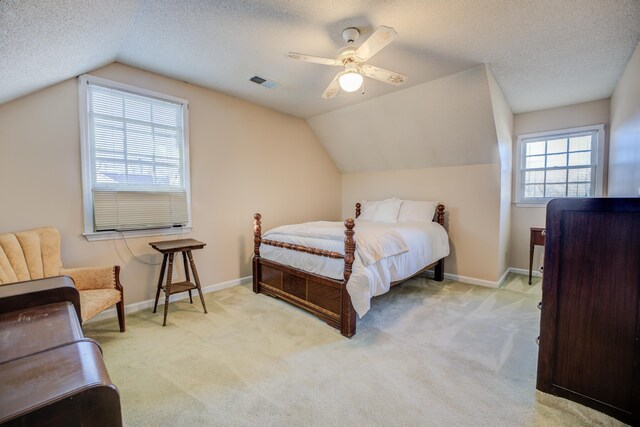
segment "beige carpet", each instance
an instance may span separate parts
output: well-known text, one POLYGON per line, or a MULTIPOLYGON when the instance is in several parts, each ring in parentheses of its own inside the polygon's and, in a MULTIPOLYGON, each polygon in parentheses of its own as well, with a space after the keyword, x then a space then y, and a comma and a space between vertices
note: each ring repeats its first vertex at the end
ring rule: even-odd
POLYGON ((167 327, 161 327, 162 314, 146 310, 127 316, 127 333, 119 334, 114 320, 86 324, 85 334, 101 342, 110 376, 120 390, 125 422, 130 426, 282 425, 287 426, 435 426, 620 425, 617 421, 582 406, 535 391, 539 315, 540 283, 530 289, 523 276, 510 276, 502 289, 497 290, 447 281, 440 283, 420 277, 393 288, 390 293, 374 299, 371 311, 359 322, 357 335, 350 341, 316 318, 281 301, 251 292, 249 284, 206 295, 209 314, 203 314, 199 303, 172 302, 167 327))

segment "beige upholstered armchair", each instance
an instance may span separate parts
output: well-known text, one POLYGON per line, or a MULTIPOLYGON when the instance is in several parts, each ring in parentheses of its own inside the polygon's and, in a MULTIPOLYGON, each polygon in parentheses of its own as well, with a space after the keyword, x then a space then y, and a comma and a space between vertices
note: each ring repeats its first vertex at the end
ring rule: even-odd
POLYGON ((48 227, 0 235, 0 285, 62 275, 70 276, 74 281, 76 288, 79 290, 82 322, 85 322, 99 313, 115 304, 121 333, 125 331, 123 288, 119 281, 119 266, 77 268, 66 269, 62 267, 60 251, 61 240, 59 231, 52 227, 48 227))

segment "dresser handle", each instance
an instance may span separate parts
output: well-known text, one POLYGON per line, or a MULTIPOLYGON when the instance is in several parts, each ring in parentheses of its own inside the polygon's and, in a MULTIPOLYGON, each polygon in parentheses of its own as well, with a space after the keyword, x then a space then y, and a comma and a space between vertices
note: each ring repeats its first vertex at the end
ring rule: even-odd
POLYGON ((540 336, 538 336, 535 341, 536 341, 536 343, 539 347, 540 337, 540 336))
POLYGON ((540 301, 537 306, 538 309, 541 310, 542 310, 542 301, 540 301))

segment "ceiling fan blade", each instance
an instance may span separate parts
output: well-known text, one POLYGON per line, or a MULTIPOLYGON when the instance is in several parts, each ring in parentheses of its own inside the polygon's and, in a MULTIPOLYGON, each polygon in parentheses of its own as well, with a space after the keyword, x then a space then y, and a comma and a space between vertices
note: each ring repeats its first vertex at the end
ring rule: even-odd
POLYGON ((322 94, 322 98, 328 99, 331 98, 335 97, 336 94, 340 91, 339 78, 342 73, 338 73, 322 94))
POLYGON ((286 56, 294 60, 307 62, 333 66, 343 66, 342 62, 335 59, 324 58, 320 57, 303 54, 292 52, 287 52, 286 56))
POLYGON ((365 76, 370 77, 374 79, 398 86, 406 82, 407 76, 402 74, 383 69, 372 65, 364 64, 366 65, 361 66, 361 73, 365 76))
POLYGON ((359 62, 365 62, 387 45, 397 38, 398 34, 392 27, 380 26, 355 52, 355 56, 358 58, 359 62))

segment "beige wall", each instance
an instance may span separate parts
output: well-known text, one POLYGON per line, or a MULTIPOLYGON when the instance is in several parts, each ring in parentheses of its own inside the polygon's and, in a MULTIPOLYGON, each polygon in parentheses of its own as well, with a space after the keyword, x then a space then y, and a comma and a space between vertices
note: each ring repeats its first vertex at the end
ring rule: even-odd
POLYGON ((354 215, 355 203, 362 200, 378 200, 394 196, 403 199, 442 201, 445 205, 448 213, 446 217, 451 246, 451 256, 445 260, 445 273, 487 281, 487 285, 495 284, 499 277, 498 264, 498 239, 500 211, 500 165, 492 164, 434 168, 349 174, 342 175, 342 216, 346 218, 354 215))
POLYGON ((611 129, 609 167, 609 195, 619 197, 635 197, 640 196, 640 42, 617 85, 611 98, 611 129))
MULTIPOLYGON (((609 123, 609 99, 590 102, 514 115, 513 129, 514 135, 513 141, 514 165, 514 174, 516 170, 517 135, 547 131, 566 128, 609 123)), ((528 270, 530 230, 530 226, 545 226, 546 207, 519 207, 512 205, 509 262, 510 267, 528 270)), ((534 270, 542 266, 542 250, 538 248, 534 260, 534 270)), ((605 134, 605 157, 607 152, 606 147, 608 130, 605 134)), ((515 178, 514 180, 513 199, 515 201, 515 178)))
POLYGON ((333 156, 342 156, 341 163, 335 160, 344 173, 342 179, 342 216, 353 216, 353 205, 359 200, 393 197, 420 200, 438 200, 445 204, 449 213, 448 224, 452 253, 445 263, 445 272, 471 282, 495 286, 508 268, 507 261, 510 226, 512 125, 513 115, 497 83, 485 65, 307 120, 333 156), (366 126, 362 127, 362 116, 367 118, 366 126))
POLYGON ((498 253, 498 269, 500 279, 509 268, 508 261, 508 256, 510 240, 511 220, 512 153, 513 141, 512 143, 513 127, 513 114, 504 96, 502 91, 490 70, 487 68, 487 74, 490 92, 499 153, 500 157, 500 209, 498 253))
MULTIPOLYGON (((189 113, 191 184, 193 231, 189 236, 207 242, 207 246, 194 254, 203 285, 211 285, 251 275, 250 260, 252 246, 252 214, 257 211, 263 213, 265 229, 285 223, 320 219, 339 220, 341 176, 305 121, 219 93, 119 64, 112 64, 90 74, 187 99, 190 104, 189 113)), ((77 82, 72 79, 0 106, 0 186, 3 204, 0 214, 0 233, 47 225, 57 226, 62 234, 62 257, 65 266, 86 266, 118 263, 123 267, 122 276, 127 304, 152 298, 160 266, 145 265, 130 256, 122 240, 88 242, 81 234, 83 225, 77 82)), ((127 239, 133 253, 147 262, 158 262, 162 258, 148 246, 148 241, 168 239, 173 237, 158 237, 127 239)))
POLYGON ((357 173, 379 171, 496 163, 500 161, 496 144, 496 132, 486 66, 482 65, 468 70, 407 88, 310 118, 308 122, 342 173, 357 173))

